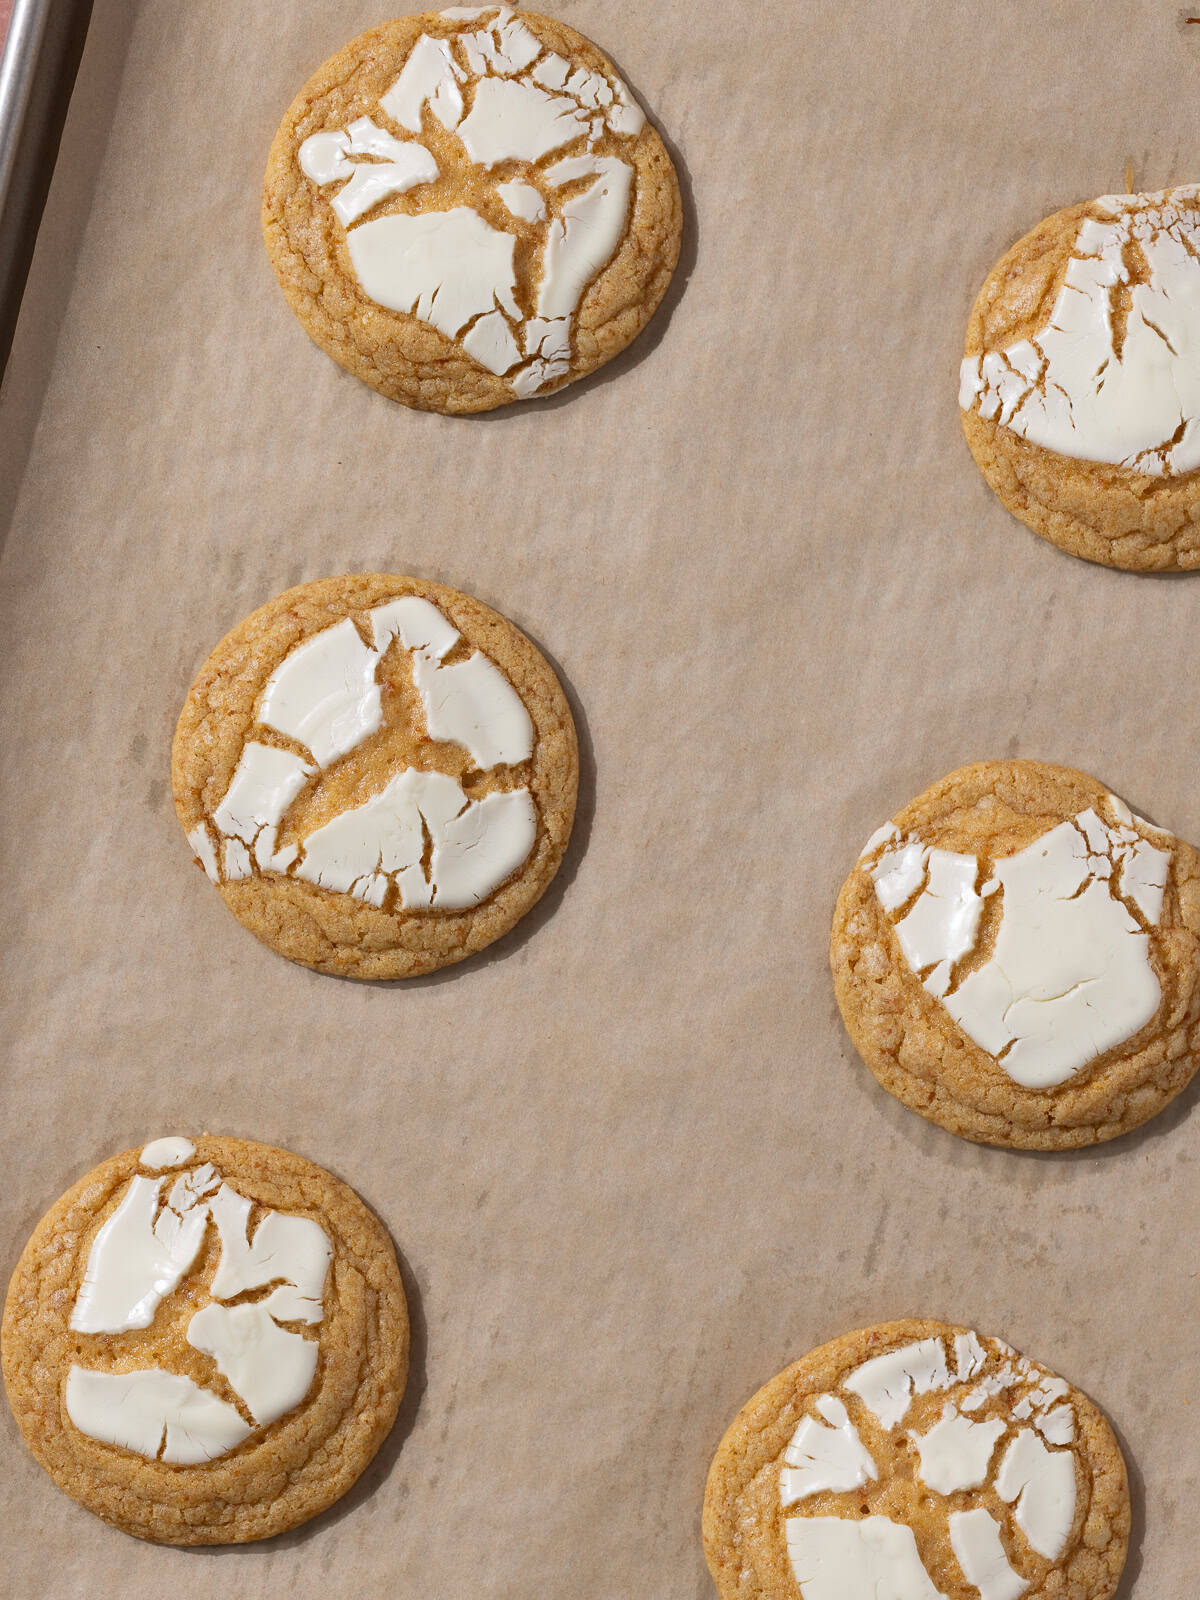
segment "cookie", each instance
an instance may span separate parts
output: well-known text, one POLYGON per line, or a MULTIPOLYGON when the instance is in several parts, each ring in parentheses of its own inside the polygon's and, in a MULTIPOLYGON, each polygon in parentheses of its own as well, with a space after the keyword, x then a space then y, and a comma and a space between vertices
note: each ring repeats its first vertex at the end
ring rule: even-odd
POLYGON ((262 217, 265 245, 285 296, 311 338, 339 364, 388 397, 417 408, 448 413, 476 412, 556 391, 618 355, 644 327, 665 293, 679 255, 682 215, 677 177, 665 146, 604 54, 569 27, 537 14, 496 6, 430 12, 393 21, 362 34, 324 64, 298 94, 274 137, 264 183, 262 217))
POLYGON ((257 610, 218 645, 192 685, 175 734, 172 771, 176 810, 196 858, 238 920, 277 952, 324 972, 373 980, 417 976, 472 955, 508 931, 538 900, 557 871, 571 832, 578 781, 577 737, 566 697, 546 660, 512 624, 477 601, 447 587, 406 577, 372 574, 327 579, 293 588, 257 610))
POLYGON ((882 1087, 930 1120, 977 1143, 1058 1150, 1100 1142, 1130 1131, 1164 1108, 1195 1073, 1200 1037, 1200 857, 1192 847, 1135 816, 1101 784, 1077 771, 1030 761, 969 764, 935 784, 871 837, 838 898, 830 946, 837 1000, 851 1038, 882 1087))
POLYGON ((38 1224, 12 1276, 3 1316, 3 1373, 10 1405, 29 1449, 62 1489, 109 1524, 147 1540, 180 1545, 237 1543, 269 1537, 310 1519, 345 1493, 373 1458, 394 1421, 407 1376, 409 1332, 403 1284, 387 1231, 350 1188, 320 1168, 286 1151, 239 1139, 171 1136, 116 1156, 98 1166, 64 1195, 38 1224))
POLYGON ((1150 194, 1108 196, 1056 212, 1012 247, 987 278, 971 312, 961 373, 960 401, 966 440, 984 476, 1004 505, 1035 532, 1071 553, 1110 566, 1136 570, 1184 570, 1200 566, 1200 186, 1186 186, 1150 194))
POLYGON ((887 1323, 846 1335, 810 1353, 767 1384, 743 1408, 723 1439, 709 1472, 702 1520, 705 1551, 721 1600, 1019 1600, 1108 1600, 1117 1590, 1131 1527, 1126 1467, 1107 1420, 1084 1395, 1000 1341, 935 1321, 911 1320, 887 1323))

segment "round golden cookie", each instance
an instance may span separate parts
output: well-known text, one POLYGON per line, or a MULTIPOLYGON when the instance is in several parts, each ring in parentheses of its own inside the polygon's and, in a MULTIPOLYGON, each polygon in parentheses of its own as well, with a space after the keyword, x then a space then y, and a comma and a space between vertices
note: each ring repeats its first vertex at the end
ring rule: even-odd
POLYGON ((338 363, 387 397, 424 410, 469 414, 552 392, 608 362, 636 337, 661 301, 677 263, 683 219, 678 181, 666 148, 603 53, 573 29, 538 14, 499 6, 405 16, 362 34, 324 64, 301 90, 283 119, 270 151, 263 189, 262 223, 267 250, 285 296, 311 338, 338 363))
POLYGON ((1131 1514, 1125 1465, 1112 1429, 1086 1396, 1000 1342, 936 1321, 906 1319, 847 1334, 808 1354, 760 1389, 739 1413, 722 1441, 708 1474, 703 1517, 704 1550, 721 1600, 876 1600, 880 1596, 941 1600, 1110 1600, 1126 1558, 1131 1514))
POLYGON ((142 1539, 180 1545, 239 1543, 269 1537, 304 1522, 340 1498, 370 1463, 393 1424, 408 1374, 409 1326, 401 1278, 389 1233, 350 1188, 314 1164, 284 1150, 235 1138, 163 1138, 105 1161, 67 1192, 39 1222, 12 1275, 3 1317, 3 1373, 11 1408, 30 1451, 64 1491, 105 1521, 142 1539))
POLYGON ((852 1041, 882 1087, 929 1120, 974 1142, 1034 1149, 1063 1149, 1105 1141, 1129 1131, 1162 1110, 1195 1074, 1200 1046, 1200 857, 1191 846, 1137 818, 1097 780, 1069 769, 1028 760, 966 765, 934 784, 873 836, 839 894, 833 923, 831 961, 838 1004, 852 1041))
POLYGON ((547 660, 514 625, 475 599, 442 585, 394 575, 358 574, 300 585, 259 608, 219 643, 192 685, 177 726, 171 763, 176 810, 198 860, 237 919, 280 954, 326 973, 375 980, 415 977, 471 956, 507 932, 539 900, 558 868, 570 837, 578 784, 578 743, 568 702, 547 660))
POLYGON ((1200 327, 1188 323, 1200 286, 1200 186, 1146 194, 1108 197, 1067 207, 1051 215, 1013 246, 985 279, 968 321, 960 400, 964 433, 977 465, 1002 503, 1033 531, 1072 554, 1127 570, 1187 570, 1200 566, 1200 387, 1190 381, 1200 352, 1200 327), (1122 433, 1113 410, 1106 419, 1107 436, 1125 440, 1097 460, 1066 452, 1023 433, 1032 406, 1040 421, 1051 409, 1084 421, 1089 401, 1108 387, 1106 405, 1125 383, 1124 414, 1134 422, 1134 433, 1122 433), (1081 352, 1077 383, 1064 384, 1060 358, 1074 340, 1081 352), (982 385, 981 360, 993 362, 990 382, 982 385), (1162 414, 1149 436, 1136 426, 1162 414), (1174 297, 1169 272, 1184 274, 1174 297), (1189 385, 1189 395, 1179 396, 1176 379, 1189 385))

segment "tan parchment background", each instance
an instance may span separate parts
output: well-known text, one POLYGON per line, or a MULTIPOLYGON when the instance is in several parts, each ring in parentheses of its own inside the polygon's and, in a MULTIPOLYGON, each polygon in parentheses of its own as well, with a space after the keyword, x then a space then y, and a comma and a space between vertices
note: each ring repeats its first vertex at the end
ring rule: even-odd
POLYGON ((349 1500, 299 1534, 246 1550, 191 1554, 141 1545, 106 1528, 57 1492, 0 1419, 0 1585, 16 1597, 392 1596, 698 1600, 711 1594, 697 1539, 703 1475, 726 1421, 759 1384, 813 1344, 877 1318, 937 1315, 1001 1335, 1089 1390, 1122 1432, 1138 1489, 1129 1597, 1183 1600, 1194 1591, 1198 1373, 1197 1094, 1103 1152, 1053 1158, 977 1149, 928 1126, 880 1092, 842 1035, 825 963, 835 891, 869 831, 926 784, 965 759, 1022 754, 1084 767, 1161 823, 1200 842, 1195 733, 1200 579, 1137 578, 1070 560, 1010 520, 980 481, 959 435, 954 391, 964 318, 980 280, 1007 244, 1053 208, 1121 187, 1127 158, 1143 188, 1200 178, 1200 31, 1174 3, 816 4, 559 0, 558 13, 608 49, 677 149, 690 207, 680 282, 648 334, 605 374, 552 401, 458 422, 400 410, 351 379, 311 346, 279 296, 257 233, 260 175, 275 122, 309 71, 382 12, 352 0, 250 7, 227 0, 99 0, 0 411, 2 867, 5 919, 0 1254, 6 1276, 39 1214, 94 1161, 149 1136, 206 1128, 287 1144, 345 1177, 386 1220, 404 1256, 417 1336, 413 1381, 395 1438, 349 1500), (191 862, 168 799, 168 741, 191 673, 227 628, 283 586, 347 569, 404 570, 467 588, 526 628, 558 664, 577 710, 585 758, 580 824, 559 885, 517 934, 449 977, 392 989, 350 985, 286 965, 238 928, 191 862))

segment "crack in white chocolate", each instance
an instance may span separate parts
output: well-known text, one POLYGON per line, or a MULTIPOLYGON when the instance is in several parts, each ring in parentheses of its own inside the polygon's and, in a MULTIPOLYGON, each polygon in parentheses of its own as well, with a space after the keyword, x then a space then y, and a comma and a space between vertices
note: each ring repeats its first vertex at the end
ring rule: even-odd
POLYGON ((468 355, 526 399, 568 373, 571 361, 573 321, 585 291, 615 255, 629 226, 634 177, 632 163, 598 151, 601 138, 637 139, 646 120, 621 81, 571 64, 543 44, 507 6, 468 12, 456 8, 440 13, 439 22, 456 26, 453 38, 421 34, 396 80, 379 98, 380 111, 403 132, 398 138, 367 117, 307 137, 297 156, 303 173, 320 188, 341 183, 330 204, 347 232, 347 251, 364 293, 380 305, 423 321, 460 344, 468 355), (370 218, 377 205, 438 180, 437 158, 421 141, 425 111, 460 141, 466 159, 485 175, 502 166, 505 181, 487 184, 521 229, 504 232, 469 205, 437 210, 419 208, 370 218), (536 291, 528 308, 521 304, 513 249, 535 226, 536 291))
MULTIPOLYGON (((150 1327, 159 1308, 201 1256, 210 1218, 217 1228, 220 1250, 205 1304, 188 1320, 187 1343, 211 1357, 239 1402, 235 1406, 187 1376, 152 1365, 111 1372, 75 1362, 70 1368, 64 1393, 67 1412, 75 1426, 90 1437, 150 1458, 185 1466, 215 1459, 299 1405, 310 1389, 318 1366, 318 1341, 292 1329, 294 1323, 316 1326, 324 1320, 324 1290, 333 1251, 325 1231, 314 1220, 268 1210, 251 1232, 252 1205, 206 1163, 177 1177, 163 1206, 160 1193, 170 1179, 131 1178, 118 1205, 94 1237, 70 1321, 71 1330, 84 1334, 116 1334, 150 1327), (251 1302, 239 1298, 261 1288, 269 1291, 251 1302)), ((151 1142, 142 1152, 142 1164, 175 1166, 195 1155, 190 1141, 174 1138, 151 1142)))
POLYGON ((524 865, 537 841, 537 813, 531 790, 523 786, 470 799, 459 780, 439 771, 401 770, 377 793, 280 849, 277 837, 293 802, 310 779, 326 772, 384 726, 379 669, 393 644, 407 652, 429 739, 459 745, 480 773, 522 764, 534 754, 533 722, 515 689, 487 656, 476 650, 464 660, 446 661, 461 636, 434 605, 414 595, 378 605, 368 614, 372 643, 367 646, 349 617, 319 632, 294 648, 270 676, 259 702, 257 722, 307 748, 312 760, 252 738, 246 741, 228 789, 211 816, 187 834, 210 879, 218 883, 271 873, 295 877, 381 908, 393 894, 402 909, 462 910, 479 904, 524 865))
POLYGON ((1200 467, 1200 211, 1193 206, 1200 188, 1192 185, 1150 194, 1102 197, 1091 209, 1102 214, 1083 219, 1048 323, 1033 337, 962 361, 959 405, 1063 456, 1118 465, 1149 476, 1180 475, 1200 467))
POLYGON ((866 1360, 842 1379, 841 1390, 862 1408, 855 1423, 844 1400, 833 1394, 818 1395, 796 1429, 780 1472, 780 1505, 801 1508, 784 1519, 788 1556, 803 1600, 943 1600, 924 1565, 912 1527, 870 1511, 865 1499, 881 1474, 859 1430, 871 1423, 894 1437, 921 1396, 944 1394, 940 1418, 922 1431, 907 1431, 920 1459, 916 1478, 925 1489, 944 1498, 950 1544, 965 1581, 985 1600, 1017 1600, 1031 1585, 1009 1562, 1000 1524, 991 1511, 1015 1503, 1007 1538, 1045 1563, 1057 1561, 1065 1549, 1075 1519, 1075 1465, 1071 1448, 1047 1448, 1032 1426, 1054 1445, 1070 1446, 1074 1438, 1074 1413, 1067 1385, 997 1341, 957 1334, 949 1351, 942 1337, 925 1338, 866 1360), (829 1497, 845 1494, 850 1504, 841 1512, 829 1497), (802 1502, 816 1498, 820 1506, 807 1514, 802 1502), (965 1415, 985 1408, 989 1415, 976 1419, 965 1415))
POLYGON ((1160 923, 1171 854, 1143 837, 1126 807, 1109 796, 1110 823, 1090 807, 1010 856, 987 859, 941 850, 891 830, 876 833, 863 858, 883 910, 889 914, 905 961, 966 1034, 1023 1087, 1043 1089, 1065 1082, 1105 1052, 1133 1036, 1156 1015, 1162 994, 1150 957, 1150 931, 1160 923), (1001 893, 995 943, 986 961, 965 972, 960 966, 977 946, 986 900, 1001 893), (976 888, 984 869, 991 875, 976 888))

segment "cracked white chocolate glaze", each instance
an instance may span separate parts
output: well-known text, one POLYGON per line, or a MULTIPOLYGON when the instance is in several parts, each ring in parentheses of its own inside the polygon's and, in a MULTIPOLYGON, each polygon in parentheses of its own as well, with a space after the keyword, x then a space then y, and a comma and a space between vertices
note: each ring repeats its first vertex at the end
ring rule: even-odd
MULTIPOLYGON (((70 1365, 64 1390, 65 1411, 82 1434, 152 1459, 184 1466, 214 1460, 301 1404, 312 1384, 318 1365, 318 1341, 302 1332, 322 1323, 324 1289, 333 1250, 321 1225, 308 1218, 255 1208, 207 1161, 169 1177, 133 1176, 92 1241, 68 1325, 83 1338, 80 1359, 70 1365), (187 1321, 187 1343, 210 1358, 227 1386, 222 1394, 187 1375, 122 1360, 118 1370, 88 1365, 87 1335, 117 1335, 151 1328, 160 1309, 203 1257, 213 1228, 220 1251, 208 1288, 189 1295, 188 1304, 204 1301, 187 1321)), ((176 1137, 154 1141, 142 1151, 142 1165, 184 1166, 196 1155, 190 1141, 176 1137)))
POLYGON ((386 724, 381 667, 392 650, 404 653, 428 740, 456 745, 467 754, 470 769, 483 775, 521 766, 534 754, 534 729, 528 710, 508 679, 482 651, 471 651, 462 659, 446 659, 462 642, 458 631, 434 604, 414 594, 373 606, 365 616, 369 643, 349 616, 311 635, 289 651, 267 680, 256 707, 255 724, 300 746, 303 753, 247 737, 228 787, 213 812, 189 831, 188 839, 210 878, 218 884, 268 874, 290 876, 386 910, 456 910, 477 906, 524 865, 537 839, 538 815, 532 793, 525 783, 471 798, 461 777, 408 766, 396 772, 382 789, 280 846, 278 838, 297 795, 332 771, 386 724))
POLYGON ((792 1437, 778 1478, 788 1557, 803 1600, 874 1600, 883 1593, 898 1600, 944 1600, 944 1591, 930 1577, 911 1526, 855 1505, 856 1492, 886 1476, 867 1443, 880 1430, 894 1440, 906 1436, 915 1450, 917 1483, 929 1494, 945 1497, 949 1540, 963 1580, 987 1600, 1014 1600, 1029 1587, 1036 1560, 1054 1564, 1067 1548, 1076 1514, 1075 1427, 1068 1386, 1001 1342, 968 1332, 949 1339, 937 1335, 901 1344, 859 1364, 844 1375, 837 1390, 815 1396, 792 1437), (923 1399, 925 1420, 918 1430, 905 1426, 923 1399), (1043 1425, 1054 1415, 1054 1442, 1047 1441, 1043 1425))
POLYGON ((1055 1088, 1146 1026, 1160 1009, 1161 988, 1151 960, 1149 930, 1158 927, 1171 860, 1171 839, 1133 817, 1120 801, 1109 795, 1103 816, 1092 806, 1052 828, 1014 854, 983 857, 939 849, 889 827, 873 836, 862 859, 909 967, 965 1033, 1017 1083, 1031 1089, 1055 1088), (989 916, 994 919, 993 941, 984 960, 971 964, 989 916))
POLYGON ((644 115, 618 77, 576 66, 545 45, 511 8, 501 6, 468 11, 455 8, 430 17, 372 116, 357 116, 345 128, 327 127, 304 138, 295 157, 306 179, 329 196, 357 282, 371 301, 435 327, 489 373, 505 378, 516 398, 529 398, 565 376, 571 366, 574 319, 585 291, 617 254, 632 217, 635 170, 627 156, 646 125, 644 115), (432 145, 452 140, 455 166, 473 168, 476 192, 497 200, 496 207, 438 203, 437 183, 445 174, 432 145), (529 263, 519 270, 518 251, 529 263))
POLYGON ((1184 186, 1156 193, 1101 197, 1083 219, 1046 325, 1025 339, 963 358, 960 375, 959 405, 1059 455, 1120 466, 1151 477, 1181 476, 1200 468, 1200 186, 1184 186))

